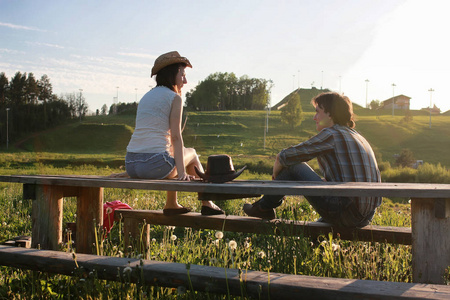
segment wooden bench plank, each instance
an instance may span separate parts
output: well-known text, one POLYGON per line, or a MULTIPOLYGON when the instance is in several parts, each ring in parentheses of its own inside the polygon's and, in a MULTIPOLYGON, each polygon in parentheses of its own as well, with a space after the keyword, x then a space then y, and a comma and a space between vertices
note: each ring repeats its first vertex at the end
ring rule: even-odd
POLYGON ((304 182, 252 180, 246 181, 236 180, 225 183, 206 183, 199 181, 156 180, 121 178, 113 178, 98 176, 22 175, 0 175, 0 181, 34 184, 74 186, 116 188, 155 190, 215 193, 242 194, 272 194, 324 196, 373 196, 419 198, 450 198, 450 184, 395 183, 335 182, 304 182))
MULTIPOLYGON (((331 232, 334 236, 346 240, 374 241, 411 245, 411 228, 403 227, 390 227, 370 225, 358 229, 350 228, 336 228, 326 223, 302 221, 282 220, 278 220, 267 221, 252 217, 238 216, 229 215, 203 216, 199 213, 192 212, 185 214, 174 216, 165 216, 161 210, 137 210, 117 209, 114 214, 116 221, 120 220, 121 216, 124 220, 131 219, 137 220, 141 222, 145 220, 146 224, 159 225, 167 225, 183 227, 189 227, 197 229, 209 229, 248 233, 267 234, 277 234, 287 236, 307 236, 314 239, 321 235, 327 235, 331 232)), ((125 227, 126 233, 130 232, 135 234, 134 228, 125 227)))
MULTIPOLYGON (((233 269, 196 265, 190 265, 189 274, 185 264, 127 258, 123 258, 82 254, 76 254, 76 262, 80 268, 85 270, 86 274, 95 270, 96 277, 101 280, 118 281, 126 281, 129 277, 132 282, 139 280, 145 284, 176 288, 183 285, 188 290, 191 284, 194 290, 227 295, 227 287, 231 295, 242 296, 242 287, 246 297, 252 297, 256 299, 298 299, 300 294, 305 299, 439 299, 450 299, 450 286, 429 284, 420 284, 363 280, 320 277, 251 271, 233 269), (130 276, 117 277, 118 271, 122 276, 126 267, 131 267, 130 276)), ((0 265, 72 276, 76 266, 71 254, 58 251, 28 249, 5 246, 0 246, 0 265)))

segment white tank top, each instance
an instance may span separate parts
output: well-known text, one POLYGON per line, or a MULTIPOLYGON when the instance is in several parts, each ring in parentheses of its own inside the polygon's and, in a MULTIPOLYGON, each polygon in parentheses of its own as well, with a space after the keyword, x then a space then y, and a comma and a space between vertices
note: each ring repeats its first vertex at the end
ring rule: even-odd
POLYGON ((127 147, 127 152, 142 153, 160 153, 166 151, 171 152, 170 129, 169 119, 173 100, 177 94, 168 88, 163 86, 157 86, 145 94, 138 104, 135 130, 127 147))

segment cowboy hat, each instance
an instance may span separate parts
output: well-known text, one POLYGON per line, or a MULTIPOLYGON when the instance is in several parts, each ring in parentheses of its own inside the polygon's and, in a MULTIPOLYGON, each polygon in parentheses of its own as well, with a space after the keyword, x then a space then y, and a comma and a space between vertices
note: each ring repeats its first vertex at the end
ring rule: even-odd
POLYGON ((181 63, 185 64, 187 66, 192 68, 192 66, 188 59, 185 57, 180 56, 180 54, 176 51, 172 51, 161 55, 156 59, 153 67, 151 72, 151 76, 155 75, 163 68, 172 64, 181 63))
POLYGON ((231 181, 240 175, 246 167, 245 165, 241 170, 235 172, 230 155, 222 154, 220 155, 210 155, 208 158, 206 171, 205 173, 201 172, 195 165, 195 170, 198 175, 205 181, 215 183, 222 183, 226 182, 231 181))

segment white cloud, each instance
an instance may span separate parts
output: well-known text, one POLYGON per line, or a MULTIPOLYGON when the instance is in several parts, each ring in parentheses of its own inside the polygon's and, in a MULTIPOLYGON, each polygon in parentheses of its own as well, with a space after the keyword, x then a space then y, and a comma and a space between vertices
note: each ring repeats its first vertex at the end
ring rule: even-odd
POLYGON ((13 24, 9 23, 6 23, 0 22, 0 26, 7 27, 12 29, 21 30, 38 31, 42 32, 46 32, 47 31, 38 28, 26 26, 13 24))
POLYGON ((119 52, 118 55, 125 56, 141 58, 156 59, 157 57, 157 56, 149 54, 137 53, 131 53, 119 52))
POLYGON ((25 42, 28 44, 32 46, 42 46, 47 47, 60 49, 64 49, 65 47, 59 45, 47 43, 35 42, 25 42))

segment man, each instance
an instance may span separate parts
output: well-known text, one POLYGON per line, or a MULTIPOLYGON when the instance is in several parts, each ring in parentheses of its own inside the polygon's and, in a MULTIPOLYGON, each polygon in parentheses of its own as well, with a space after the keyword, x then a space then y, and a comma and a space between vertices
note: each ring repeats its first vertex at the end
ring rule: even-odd
MULTIPOLYGON (((332 92, 319 94, 311 101, 316 111, 314 118, 318 134, 306 141, 283 150, 277 155, 273 168, 272 179, 277 180, 308 181, 352 182, 381 182, 380 174, 373 151, 366 139, 353 129, 355 125, 352 104, 348 97, 332 92), (324 177, 323 179, 311 169, 306 162, 316 157, 324 177)), ((351 227, 362 227, 368 225, 372 219, 376 209, 381 203, 382 197, 364 197, 311 196, 305 197, 314 208, 321 216, 320 221, 330 223, 336 226, 351 227)), ((245 204, 243 208, 247 215, 269 220, 275 218, 275 208, 282 204, 284 196, 266 195, 253 204, 245 204)))

